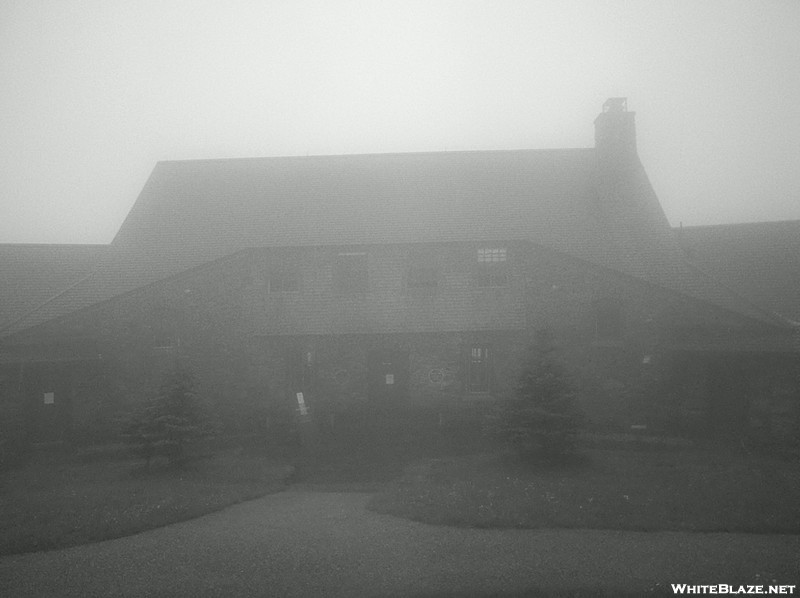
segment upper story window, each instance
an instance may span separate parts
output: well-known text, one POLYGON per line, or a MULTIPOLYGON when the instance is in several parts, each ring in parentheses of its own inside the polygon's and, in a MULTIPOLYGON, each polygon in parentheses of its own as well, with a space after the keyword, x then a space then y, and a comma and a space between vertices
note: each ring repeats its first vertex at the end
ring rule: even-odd
POLYGON ((478 248, 478 263, 493 263, 506 262, 507 258, 507 252, 506 248, 478 248))
POLYGON ((336 291, 346 293, 364 293, 368 291, 368 271, 367 254, 364 252, 344 252, 338 254, 334 267, 333 275, 334 287, 336 291))
POLYGON ((180 344, 180 338, 176 335, 170 335, 169 332, 160 331, 154 334, 153 350, 158 353, 168 353, 176 351, 180 344))
POLYGON ((300 288, 300 276, 296 271, 288 269, 280 269, 269 272, 267 282, 268 292, 272 294, 277 293, 299 292, 300 288))
POLYGON ((503 247, 489 247, 477 249, 477 263, 476 282, 478 287, 500 287, 508 285, 507 260, 507 249, 503 247))

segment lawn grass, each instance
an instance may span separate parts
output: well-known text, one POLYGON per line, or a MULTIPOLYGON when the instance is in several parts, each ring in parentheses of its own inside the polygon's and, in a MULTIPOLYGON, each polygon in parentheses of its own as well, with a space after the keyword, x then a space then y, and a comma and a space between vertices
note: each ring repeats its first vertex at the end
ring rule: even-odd
POLYGON ((290 468, 280 462, 260 456, 227 451, 212 457, 194 460, 181 469, 145 468, 141 462, 123 458, 101 458, 82 462, 72 457, 37 455, 23 467, 5 473, 0 480, 0 555, 58 548, 124 536, 203 515, 236 503, 282 489, 290 468))
POLYGON ((699 450, 608 450, 593 449, 584 451, 584 460, 562 468, 535 468, 507 454, 498 453, 431 460, 407 469, 404 476, 373 497, 368 505, 371 510, 429 523, 475 527, 518 528, 582 528, 653 531, 660 530, 748 532, 763 533, 800 533, 800 473, 796 462, 767 457, 699 450))

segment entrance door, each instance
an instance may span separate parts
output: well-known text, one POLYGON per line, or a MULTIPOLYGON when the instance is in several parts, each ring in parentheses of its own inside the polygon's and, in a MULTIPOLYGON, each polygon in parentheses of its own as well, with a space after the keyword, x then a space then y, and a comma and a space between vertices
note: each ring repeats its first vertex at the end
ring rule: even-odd
POLYGON ((380 349, 372 352, 369 357, 369 396, 373 403, 393 406, 401 403, 407 398, 409 374, 409 351, 401 349, 394 348, 390 349, 380 349))

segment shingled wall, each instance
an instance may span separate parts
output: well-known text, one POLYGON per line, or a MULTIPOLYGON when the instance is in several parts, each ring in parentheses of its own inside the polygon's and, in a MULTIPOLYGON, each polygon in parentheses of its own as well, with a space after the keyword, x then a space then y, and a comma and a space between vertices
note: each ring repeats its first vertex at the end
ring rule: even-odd
POLYGON ((392 377, 394 399, 443 421, 475 404, 512 393, 526 349, 544 330, 554 341, 573 380, 591 425, 627 429, 634 424, 683 432, 708 428, 707 373, 703 368, 677 385, 674 371, 679 356, 740 355, 772 334, 763 324, 611 270, 530 243, 491 243, 507 250, 505 285, 479 287, 475 252, 484 245, 461 243, 245 250, 14 336, 4 350, 30 356, 58 343, 80 342, 93 346, 96 354, 70 369, 70 427, 75 435, 111 430, 119 414, 130 410, 156 387, 164 370, 180 361, 196 371, 202 395, 226 429, 234 433, 270 433, 295 419, 297 392, 304 392, 309 408, 322 424, 371 402, 376 392, 376 356, 383 353, 408 362, 392 377), (351 294, 335 287, 334 274, 338 254, 365 253, 368 266, 367 288, 351 294), (491 377, 486 388, 474 393, 468 384, 469 350, 474 346, 491 347, 491 377), (408 288, 409 264, 419 263, 420 256, 438 272, 435 288, 408 288), (288 267, 300 275, 295 289, 278 292, 270 287, 271 272, 288 267), (695 339, 717 339, 712 351, 699 352, 695 339), (609 309, 618 314, 618 322, 602 323, 609 309))

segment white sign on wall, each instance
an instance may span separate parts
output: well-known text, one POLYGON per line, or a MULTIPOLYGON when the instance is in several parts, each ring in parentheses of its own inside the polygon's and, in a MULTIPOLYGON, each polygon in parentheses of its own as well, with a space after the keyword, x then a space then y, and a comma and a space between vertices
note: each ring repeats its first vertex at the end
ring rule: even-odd
POLYGON ((393 385, 394 383, 394 375, 392 374, 386 374, 385 379, 387 385, 393 385))
POLYGON ((299 391, 296 395, 298 404, 298 408, 301 415, 304 416, 308 415, 308 409, 305 402, 303 393, 299 391))
POLYGON ((44 395, 44 404, 51 405, 49 404, 54 404, 54 392, 45 392, 44 395))

